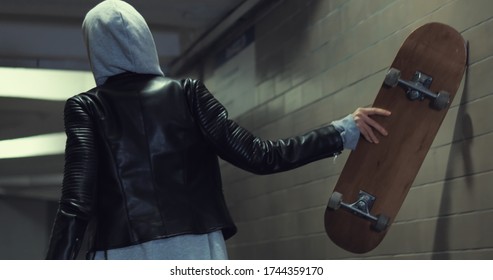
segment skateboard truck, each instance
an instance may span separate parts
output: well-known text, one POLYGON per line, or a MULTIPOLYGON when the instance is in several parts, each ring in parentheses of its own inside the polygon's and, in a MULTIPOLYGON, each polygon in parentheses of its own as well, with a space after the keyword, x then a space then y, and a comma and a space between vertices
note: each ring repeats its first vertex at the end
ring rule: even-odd
POLYGON ((400 70, 394 68, 390 68, 386 75, 384 82, 385 86, 393 87, 400 86, 406 90, 407 97, 412 101, 417 100, 423 101, 425 97, 429 98, 433 101, 430 104, 431 107, 437 110, 441 110, 445 108, 449 105, 450 101, 450 95, 447 91, 442 91, 435 93, 429 90, 433 78, 417 70, 413 76, 411 81, 402 79, 400 78, 401 74, 400 70))
POLYGON ((328 208, 333 210, 337 210, 340 208, 355 215, 372 222, 372 229, 378 232, 381 232, 388 228, 390 218, 386 217, 388 216, 380 215, 375 216, 370 213, 370 211, 376 198, 368 193, 360 190, 356 202, 349 204, 342 201, 342 194, 338 192, 333 192, 329 200, 328 204, 328 208))

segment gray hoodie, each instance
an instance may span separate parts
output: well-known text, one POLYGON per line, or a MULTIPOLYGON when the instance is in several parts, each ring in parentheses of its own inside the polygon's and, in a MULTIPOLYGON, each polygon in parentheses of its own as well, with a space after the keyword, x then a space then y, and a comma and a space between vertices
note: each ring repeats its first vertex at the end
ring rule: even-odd
POLYGON ((108 77, 125 72, 131 72, 143 74, 150 74, 163 75, 159 62, 154 40, 145 20, 133 7, 124 1, 116 0, 106 0, 99 4, 88 12, 82 25, 83 34, 93 74, 97 85, 101 85, 106 81, 108 77))

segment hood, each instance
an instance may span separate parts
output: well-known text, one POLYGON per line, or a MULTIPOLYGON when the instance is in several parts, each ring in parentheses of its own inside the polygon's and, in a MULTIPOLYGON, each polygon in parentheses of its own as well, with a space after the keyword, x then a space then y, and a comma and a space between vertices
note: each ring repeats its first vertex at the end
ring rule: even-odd
POLYGON ((84 39, 87 49, 92 71, 97 85, 102 85, 109 77, 126 72, 130 72, 142 74, 147 74, 164 75, 160 67, 154 40, 145 20, 133 7, 124 1, 116 0, 106 0, 96 6, 88 12, 82 24, 82 28, 84 39))

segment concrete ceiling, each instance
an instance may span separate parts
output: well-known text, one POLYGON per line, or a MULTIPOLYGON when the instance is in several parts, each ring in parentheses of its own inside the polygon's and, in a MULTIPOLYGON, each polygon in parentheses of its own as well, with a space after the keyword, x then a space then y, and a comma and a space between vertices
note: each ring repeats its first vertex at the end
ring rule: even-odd
MULTIPOLYGON (((46 79, 38 83, 25 74, 26 79, 10 78, 10 74, 26 69, 90 70, 88 64, 80 30, 81 23, 87 11, 101 1, 89 0, 0 0, 0 196, 20 196, 51 200, 57 200, 59 196, 64 162, 63 142, 51 140, 50 144, 35 144, 43 146, 53 146, 50 153, 28 156, 1 156, 11 149, 8 144, 9 140, 38 135, 46 135, 58 140, 63 133, 63 125, 62 121, 64 100, 79 92, 70 90, 63 96, 54 98, 41 96, 43 91, 50 90, 61 81, 70 84, 70 78, 63 75, 72 75, 58 72, 48 74, 46 79)), ((221 33, 243 15, 257 5, 260 0, 148 0, 142 1, 129 1, 146 19, 154 35, 161 63, 164 68, 182 64, 196 52, 218 39, 221 33)), ((23 150, 29 150, 31 144, 16 144, 23 150)), ((92 80, 90 74, 86 72, 86 79, 92 80)), ((76 71, 67 71, 77 74, 84 75, 76 71)))
MULTIPOLYGON (((102 1, 90 0, 0 0, 0 32, 1 36, 0 51, 0 65, 68 69, 88 69, 85 49, 82 42, 80 27, 85 14, 95 5, 102 1)), ((236 10, 248 5, 252 1, 236 0, 151 0, 140 1, 128 0, 144 17, 153 32, 163 68, 167 66, 182 54, 215 26, 224 20, 236 10)))

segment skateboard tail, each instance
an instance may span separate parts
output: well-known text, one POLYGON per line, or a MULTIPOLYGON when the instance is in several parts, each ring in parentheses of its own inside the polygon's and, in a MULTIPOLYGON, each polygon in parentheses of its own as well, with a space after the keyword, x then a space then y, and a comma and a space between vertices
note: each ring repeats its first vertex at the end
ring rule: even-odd
POLYGON ((326 209, 325 216, 325 227, 328 235, 331 240, 337 240, 336 245, 352 253, 361 254, 367 253, 373 250, 381 243, 390 226, 384 231, 368 237, 364 234, 358 237, 354 235, 354 232, 365 232, 371 229, 372 226, 370 222, 361 219, 345 225, 343 223, 353 219, 350 213, 341 211, 338 215, 330 215, 335 210, 326 209), (330 228, 334 226, 347 229, 346 231, 342 230, 333 230, 330 228), (348 236, 354 236, 353 238, 345 238, 348 236))

